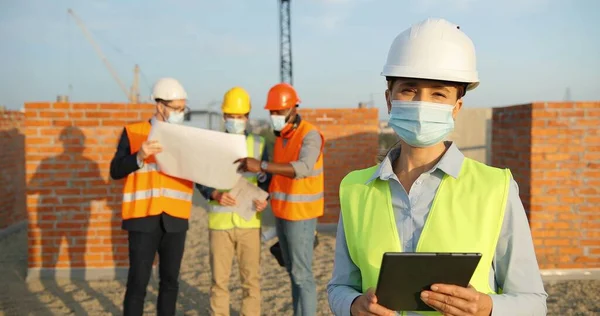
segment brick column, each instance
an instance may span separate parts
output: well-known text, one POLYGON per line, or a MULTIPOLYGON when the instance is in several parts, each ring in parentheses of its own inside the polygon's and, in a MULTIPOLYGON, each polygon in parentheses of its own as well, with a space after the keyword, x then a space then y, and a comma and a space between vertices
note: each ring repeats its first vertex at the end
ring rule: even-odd
POLYGON ((539 264, 542 269, 569 268, 600 268, 600 102, 582 103, 538 103, 494 109, 492 159, 494 166, 510 167, 520 188, 520 195, 527 210, 539 264))
POLYGON ((493 113, 492 118, 493 122, 492 139, 492 165, 509 168, 519 186, 519 191, 521 199, 530 219, 529 211, 530 207, 531 157, 531 131, 532 127, 531 104, 521 105, 493 109, 493 113))
POLYGON ((2 153, 0 156, 0 237, 4 234, 9 233, 26 222, 27 214, 25 208, 25 162, 24 145, 25 139, 21 129, 24 121, 24 116, 22 112, 18 111, 8 111, 0 108, 0 149, 2 153))
POLYGON ((325 213, 319 222, 333 224, 338 222, 340 208, 338 191, 341 180, 351 171, 369 167, 375 164, 379 145, 378 141, 379 131, 378 109, 339 108, 341 109, 303 109, 299 111, 303 118, 319 128, 325 137, 324 159, 325 185, 325 213))

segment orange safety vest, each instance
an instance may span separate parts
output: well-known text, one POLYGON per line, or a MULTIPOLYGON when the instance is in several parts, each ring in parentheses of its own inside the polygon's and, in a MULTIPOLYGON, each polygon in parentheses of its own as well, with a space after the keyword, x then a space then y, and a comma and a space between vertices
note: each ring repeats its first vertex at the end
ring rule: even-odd
MULTIPOLYGON (((190 181, 172 177, 158 171, 155 157, 152 156, 144 160, 143 167, 128 175, 126 179, 123 191, 122 214, 123 220, 146 217, 160 214, 164 212, 172 216, 180 218, 188 219, 191 211, 193 190, 193 183, 190 181)), ((130 145, 131 154, 133 154, 139 151, 143 143, 147 140, 151 127, 150 122, 141 122, 128 125, 125 128, 130 145)))
POLYGON ((274 146, 274 163, 288 163, 298 160, 304 137, 311 131, 318 131, 323 141, 320 150, 321 152, 314 166, 312 171, 307 177, 300 179, 289 178, 281 175, 273 175, 269 189, 273 214, 278 218, 293 221, 311 219, 322 216, 324 212, 324 188, 323 165, 323 150, 324 144, 323 135, 319 132, 315 126, 301 119, 300 125, 292 133, 291 138, 286 138, 287 142, 284 146, 283 137, 277 137, 274 146))

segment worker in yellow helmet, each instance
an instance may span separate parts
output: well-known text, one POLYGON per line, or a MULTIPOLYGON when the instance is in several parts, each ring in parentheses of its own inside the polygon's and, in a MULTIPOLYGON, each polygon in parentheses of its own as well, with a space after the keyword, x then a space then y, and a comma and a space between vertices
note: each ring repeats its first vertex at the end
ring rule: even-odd
MULTIPOLYGON (((240 276, 243 290, 242 299, 241 315, 260 315, 260 268, 259 264, 261 245, 260 233, 261 221, 261 212, 267 205, 267 201, 254 201, 257 212, 251 220, 246 220, 234 212, 237 202, 234 197, 227 192, 197 184, 196 186, 205 198, 209 200, 210 208, 208 212, 209 222, 210 262, 212 273, 212 282, 210 292, 210 315, 229 315, 230 304, 229 299, 229 281, 234 253, 237 258, 240 271, 240 276)), ((247 132, 247 124, 251 107, 249 95, 242 87, 234 87, 225 94, 222 105, 222 109, 226 133, 246 135, 248 155, 264 161, 269 159, 264 138, 247 132)), ((271 176, 264 173, 244 173, 244 177, 267 192, 271 176)))

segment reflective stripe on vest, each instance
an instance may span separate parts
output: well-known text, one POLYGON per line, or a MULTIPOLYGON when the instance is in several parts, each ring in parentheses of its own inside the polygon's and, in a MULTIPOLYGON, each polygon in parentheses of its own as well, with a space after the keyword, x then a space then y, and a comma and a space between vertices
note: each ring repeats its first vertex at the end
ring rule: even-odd
POLYGON ((131 202, 133 201, 147 199, 161 197, 167 197, 175 199, 187 201, 192 199, 192 194, 175 190, 163 188, 158 189, 140 190, 130 193, 123 194, 123 202, 131 202))
POLYGON ((318 132, 322 140, 321 152, 311 171, 306 177, 298 179, 294 179, 278 175, 273 175, 269 189, 271 198, 271 204, 274 215, 278 218, 294 221, 316 218, 322 216, 324 211, 324 188, 323 165, 323 156, 324 140, 322 134, 311 124, 302 120, 290 138, 286 138, 285 146, 282 137, 278 137, 275 142, 274 151, 274 163, 289 163, 293 161, 297 161, 302 147, 302 143, 306 135, 313 131, 318 132))
MULTIPOLYGON (((217 201, 210 201, 208 214, 209 220, 209 229, 222 230, 232 229, 236 227, 241 228, 260 228, 261 224, 261 213, 257 212, 251 220, 247 221, 235 213, 233 207, 220 206, 217 201)), ((263 137, 251 134, 248 134, 246 139, 248 156, 261 160, 264 151, 265 141, 263 137)), ((255 185, 258 185, 258 179, 260 174, 247 172, 242 176, 255 185)), ((229 190, 219 190, 226 193, 229 190)))
MULTIPOLYGON (((185 219, 189 218, 192 205, 193 183, 189 181, 168 176, 159 171, 154 157, 149 157, 144 161, 144 165, 136 171, 127 176, 123 189, 122 216, 123 220, 158 215, 164 212, 172 216, 185 219)), ((144 141, 147 140, 151 127, 149 122, 132 123, 124 128, 130 144, 130 152, 133 154, 139 151, 144 141)))
POLYGON ((289 194, 281 192, 274 192, 270 194, 272 199, 279 200, 281 200, 289 202, 313 202, 321 199, 325 196, 323 192, 314 194, 289 194))
MULTIPOLYGON (((510 171, 490 167, 465 157, 459 176, 454 178, 445 174, 438 189, 416 248, 416 252, 478 252, 483 254, 470 282, 478 291, 490 294, 495 292, 490 286, 490 271, 503 220, 511 177, 510 171)), ((352 172, 345 177, 340 185, 340 203, 343 220, 343 227, 350 256, 355 265, 360 269, 362 289, 363 293, 372 287, 376 287, 383 254, 387 252, 401 252, 402 249, 392 206, 389 183, 378 178, 369 181, 376 170, 376 166, 371 168, 352 172)), ((419 312, 424 315, 441 315, 436 312, 419 312)))

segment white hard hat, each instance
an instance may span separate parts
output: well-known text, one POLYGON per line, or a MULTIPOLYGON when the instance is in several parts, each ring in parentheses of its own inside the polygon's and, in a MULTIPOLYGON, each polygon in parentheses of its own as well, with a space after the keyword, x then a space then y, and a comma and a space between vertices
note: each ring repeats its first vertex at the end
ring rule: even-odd
POLYGON ((160 78, 154 85, 151 98, 152 100, 159 99, 165 100, 167 101, 183 99, 187 99, 187 94, 183 87, 176 79, 170 78, 160 78))
POLYGON ((455 82, 467 83, 467 90, 472 90, 479 85, 478 73, 476 69, 476 57, 474 45, 469 37, 460 30, 459 26, 442 19, 429 18, 429 19, 413 25, 395 38, 389 50, 386 63, 383 68, 381 75, 388 77, 400 77, 426 79, 455 82))

